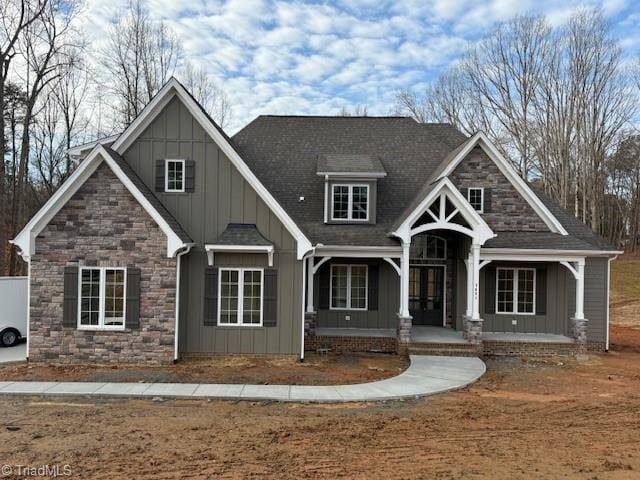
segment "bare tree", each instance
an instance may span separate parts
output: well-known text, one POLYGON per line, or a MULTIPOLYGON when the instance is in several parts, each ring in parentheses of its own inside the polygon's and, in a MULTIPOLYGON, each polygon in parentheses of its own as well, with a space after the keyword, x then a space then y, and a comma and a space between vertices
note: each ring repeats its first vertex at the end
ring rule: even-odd
POLYGON ((100 54, 100 62, 107 76, 106 82, 110 87, 111 93, 115 96, 116 120, 122 128, 128 125, 140 112, 161 87, 175 72, 181 53, 181 49, 175 34, 163 23, 154 23, 149 16, 143 0, 131 0, 127 10, 121 13, 118 19, 108 32, 108 44, 100 54))
POLYGON ((338 115, 344 117, 368 117, 368 109, 367 105, 355 105, 352 110, 347 106, 343 106, 338 115))
POLYGON ((46 5, 46 0, 31 1, 27 0, 3 0, 2 7, 0 11, 0 133, 2 137, 0 141, 0 275, 5 271, 7 236, 7 226, 6 207, 7 203, 6 192, 6 182, 5 157, 6 151, 4 138, 5 132, 5 94, 12 60, 17 55, 16 48, 19 40, 24 31, 32 25, 44 12, 46 5))
POLYGON ((203 68, 195 68, 191 62, 186 62, 180 76, 182 81, 185 86, 195 98, 218 124, 221 128, 225 127, 231 119, 232 115, 231 105, 228 97, 224 89, 217 84, 207 73, 203 68))

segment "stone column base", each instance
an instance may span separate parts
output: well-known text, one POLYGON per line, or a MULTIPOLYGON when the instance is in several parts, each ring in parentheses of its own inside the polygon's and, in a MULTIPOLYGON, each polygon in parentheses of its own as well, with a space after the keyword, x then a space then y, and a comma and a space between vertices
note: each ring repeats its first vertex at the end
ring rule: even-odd
POLYGON ((482 331, 483 319, 474 319, 471 317, 464 315, 463 318, 463 337, 470 343, 474 345, 480 346, 482 343, 482 331))
POLYGON ((588 321, 586 318, 578 319, 571 317, 571 321, 573 337, 578 347, 580 353, 586 352, 587 338, 587 329, 588 321))
POLYGON ((412 317, 410 316, 404 316, 398 313, 397 331, 398 353, 403 354, 407 353, 409 345, 411 341, 412 317))
POLYGON ((305 312, 304 319, 304 329, 305 329, 304 333, 305 337, 315 336, 316 320, 317 316, 317 312, 305 312))

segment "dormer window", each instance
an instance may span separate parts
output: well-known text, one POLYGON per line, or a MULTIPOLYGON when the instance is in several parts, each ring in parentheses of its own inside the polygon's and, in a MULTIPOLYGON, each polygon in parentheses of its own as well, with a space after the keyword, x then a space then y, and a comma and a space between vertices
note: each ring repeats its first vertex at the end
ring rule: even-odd
POLYGON ((336 221, 368 221, 369 215, 369 185, 365 184, 332 184, 332 201, 331 220, 336 221))
POLYGON ((484 213, 484 207, 483 209, 484 201, 484 188, 469 188, 467 194, 467 199, 469 203, 476 211, 480 213, 484 213))
POLYGON ((185 160, 165 160, 165 192, 185 192, 185 160))

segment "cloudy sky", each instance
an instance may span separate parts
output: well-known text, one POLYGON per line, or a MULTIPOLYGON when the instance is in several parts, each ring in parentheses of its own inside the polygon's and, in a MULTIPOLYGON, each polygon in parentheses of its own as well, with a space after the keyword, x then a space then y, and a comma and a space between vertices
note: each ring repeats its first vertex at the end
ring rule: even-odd
MULTIPOLYGON (((640 54, 640 3, 629 0, 611 0, 583 2, 571 0, 407 0, 397 1, 375 0, 351 0, 331 2, 290 2, 267 0, 148 0, 151 17, 164 20, 175 32, 184 47, 184 58, 204 67, 224 88, 230 97, 233 109, 233 119, 227 129, 231 134, 259 114, 335 114, 344 106, 367 105, 370 114, 388 114, 393 109, 395 92, 402 88, 419 89, 459 57, 468 43, 478 40, 497 23, 520 13, 545 13, 552 24, 559 25, 576 9, 585 6, 598 6, 613 24, 615 33, 629 56, 640 54)), ((96 44, 107 26, 127 0, 89 0, 83 16, 84 30, 96 44)))

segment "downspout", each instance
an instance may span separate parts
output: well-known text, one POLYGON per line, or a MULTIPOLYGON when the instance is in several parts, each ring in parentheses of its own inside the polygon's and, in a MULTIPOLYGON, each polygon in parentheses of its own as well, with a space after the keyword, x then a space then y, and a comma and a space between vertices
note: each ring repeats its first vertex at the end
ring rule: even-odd
POLYGON ((607 277, 607 290, 606 313, 606 320, 605 343, 605 352, 609 352, 610 332, 610 305, 609 307, 610 300, 611 281, 610 283, 611 274, 610 276, 611 262, 616 259, 617 259, 618 255, 608 258, 607 277))
POLYGON ((179 352, 179 324, 180 302, 180 290, 181 268, 181 257, 189 252, 193 246, 193 243, 185 247, 180 251, 176 255, 176 297, 175 320, 175 326, 174 353, 174 363, 178 362, 179 352))
POLYGON ((26 359, 28 363, 29 357, 30 335, 30 308, 31 286, 31 258, 29 258, 27 262, 28 268, 28 273, 27 296, 27 315, 26 338, 26 359))

